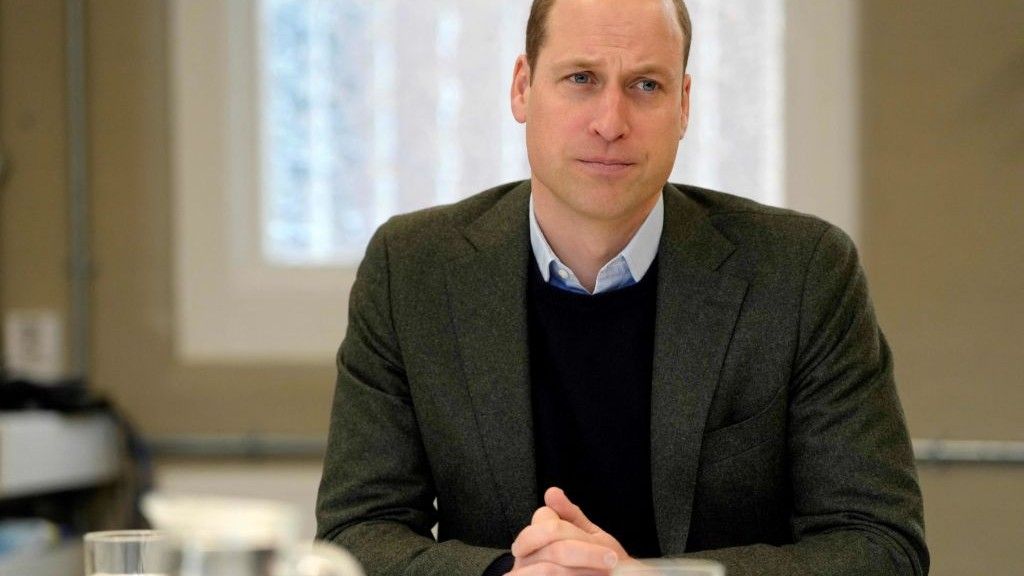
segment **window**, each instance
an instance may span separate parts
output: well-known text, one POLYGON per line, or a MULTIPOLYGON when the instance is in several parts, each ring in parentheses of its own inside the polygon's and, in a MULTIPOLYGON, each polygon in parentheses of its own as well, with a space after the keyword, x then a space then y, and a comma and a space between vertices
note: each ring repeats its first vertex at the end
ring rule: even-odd
MULTIPOLYGON (((529 176, 520 131, 508 112, 507 86, 512 62, 521 49, 527 3, 429 2, 350 0, 262 0, 257 21, 261 99, 259 103, 262 147, 262 247, 265 260, 276 265, 356 265, 373 231, 391 214, 454 200, 499 182, 529 176), (433 182, 422 188, 398 187, 400 171, 433 182)), ((698 44, 691 67, 699 82, 695 97, 694 131, 680 152, 677 177, 718 189, 737 190, 762 200, 779 203, 781 174, 781 9, 779 0, 733 3, 690 0, 704 38, 722 38, 728 45, 698 44)))
POLYGON ((459 200, 473 190, 529 175, 520 131, 508 111, 508 85, 512 61, 519 52, 526 15, 524 3, 494 2, 416 2, 408 0, 261 0, 256 33, 261 45, 259 63, 262 98, 258 104, 262 128, 263 254, 269 262, 280 265, 349 266, 357 264, 373 231, 392 214, 459 200))
MULTIPOLYGON (((510 115, 508 98, 513 62, 522 49, 529 2, 480 2, 473 0, 176 0, 172 5, 172 32, 179 350, 186 361, 274 359, 327 362, 344 333, 348 289, 371 233, 392 214, 457 200, 501 182, 529 177, 522 129, 510 115)), ((786 164, 783 150, 829 147, 827 143, 804 144, 818 123, 795 135, 789 131, 790 90, 794 86, 791 50, 822 35, 794 38, 792 29, 817 31, 823 20, 842 21, 853 8, 822 8, 809 0, 688 0, 696 31, 689 67, 694 80, 690 127, 671 179, 728 191, 773 204, 801 207, 800 198, 820 195, 793 189, 790 179, 828 185, 786 164)), ((835 57, 796 63, 804 85, 816 86, 819 69, 848 57, 849 47, 835 57)), ((842 149, 839 162, 852 162, 850 150, 842 149)))

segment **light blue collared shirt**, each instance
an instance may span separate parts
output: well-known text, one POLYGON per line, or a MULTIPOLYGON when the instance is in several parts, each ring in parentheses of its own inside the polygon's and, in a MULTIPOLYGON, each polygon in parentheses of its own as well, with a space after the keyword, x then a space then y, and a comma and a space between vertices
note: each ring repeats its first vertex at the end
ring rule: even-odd
MULTIPOLYGON (((658 201, 633 237, 621 252, 602 267, 597 276, 594 294, 620 289, 639 282, 650 267, 657 253, 664 222, 664 197, 659 193, 658 201)), ((529 220, 531 247, 539 269, 545 282, 564 290, 584 294, 591 294, 582 285, 572 270, 563 264, 554 253, 541 230, 536 218, 532 193, 529 204, 529 220)))

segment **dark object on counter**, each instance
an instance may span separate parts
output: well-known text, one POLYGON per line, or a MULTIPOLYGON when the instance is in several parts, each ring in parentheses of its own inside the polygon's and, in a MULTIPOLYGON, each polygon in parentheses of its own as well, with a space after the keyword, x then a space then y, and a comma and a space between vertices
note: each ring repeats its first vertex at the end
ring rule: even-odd
POLYGON ((79 414, 105 414, 116 424, 122 441, 121 472, 110 485, 41 497, 0 499, 0 518, 39 516, 53 520, 72 533, 106 529, 129 529, 150 527, 140 511, 140 497, 153 488, 151 451, 126 417, 111 400, 94 392, 84 380, 70 380, 54 384, 43 384, 22 380, 8 380, 0 373, 0 412, 44 410, 70 415, 79 414))

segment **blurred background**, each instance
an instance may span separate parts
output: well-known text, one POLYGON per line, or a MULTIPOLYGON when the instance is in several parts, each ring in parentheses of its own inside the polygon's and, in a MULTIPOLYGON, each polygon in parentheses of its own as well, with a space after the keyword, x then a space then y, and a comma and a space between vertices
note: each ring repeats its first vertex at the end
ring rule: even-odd
MULTIPOLYGON (((0 0, 0 308, 5 382, 0 392, 0 573, 46 574, 57 557, 74 557, 74 546, 53 546, 55 525, 71 542, 84 530, 137 524, 133 499, 150 485, 167 491, 269 497, 293 502, 308 511, 307 536, 313 532, 313 512, 333 388, 333 354, 345 331, 348 288, 370 233, 391 214, 458 199, 498 183, 528 176, 521 130, 508 113, 507 92, 530 3, 445 0, 0 0)), ((895 354, 897 381, 918 458, 934 575, 1016 573, 1024 560, 1024 189, 1024 2, 935 0, 692 0, 694 108, 673 178, 820 215, 844 228, 858 243, 880 322, 895 354)))

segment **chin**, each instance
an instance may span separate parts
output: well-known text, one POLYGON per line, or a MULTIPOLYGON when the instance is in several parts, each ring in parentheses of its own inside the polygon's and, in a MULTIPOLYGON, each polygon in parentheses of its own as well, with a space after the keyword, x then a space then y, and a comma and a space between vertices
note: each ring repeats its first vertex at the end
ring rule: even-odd
POLYGON ((599 198, 589 197, 573 202, 570 206, 576 213, 594 221, 615 221, 627 218, 636 211, 641 209, 644 203, 640 202, 623 203, 621 198, 599 198))

